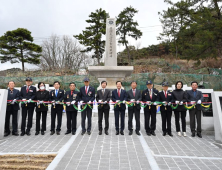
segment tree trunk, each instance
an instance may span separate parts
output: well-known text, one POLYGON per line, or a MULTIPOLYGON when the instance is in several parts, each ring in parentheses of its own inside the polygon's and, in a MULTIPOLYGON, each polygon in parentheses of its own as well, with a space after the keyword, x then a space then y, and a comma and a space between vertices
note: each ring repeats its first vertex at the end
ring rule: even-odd
POLYGON ((23 52, 21 48, 21 56, 22 66, 22 70, 24 73, 24 65, 23 56, 23 52))
POLYGON ((126 49, 127 49, 128 59, 128 63, 130 66, 130 53, 129 49, 127 45, 127 43, 125 43, 126 49))

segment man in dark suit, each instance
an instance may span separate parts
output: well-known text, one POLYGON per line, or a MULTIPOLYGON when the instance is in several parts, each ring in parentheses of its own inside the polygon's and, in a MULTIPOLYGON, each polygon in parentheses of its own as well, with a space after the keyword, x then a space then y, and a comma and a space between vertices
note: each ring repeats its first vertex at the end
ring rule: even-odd
POLYGON ((63 104, 59 104, 63 101, 64 97, 64 90, 59 89, 60 87, 60 82, 55 80, 54 85, 55 90, 53 90, 50 92, 49 99, 52 103, 51 108, 51 131, 50 135, 53 135, 55 132, 55 121, 57 115, 57 123, 56 134, 59 135, 60 135, 62 120, 63 104))
POLYGON ((153 84, 151 80, 150 80, 146 82, 147 88, 147 89, 142 92, 142 101, 146 103, 147 107, 144 108, 144 113, 145 125, 145 129, 148 136, 152 136, 150 135, 156 136, 155 132, 156 128, 156 106, 157 104, 155 102, 157 98, 158 90, 157 91, 154 87, 153 89, 153 84), (150 122, 150 117, 151 119, 151 125, 150 122), (153 104, 150 103, 153 102, 153 104))
POLYGON ((117 81, 116 83, 117 89, 113 90, 112 93, 112 100, 113 102, 117 102, 121 101, 124 103, 119 104, 118 103, 114 109, 115 121, 116 135, 119 135, 119 130, 121 135, 124 135, 125 119, 125 108, 126 110, 125 102, 127 99, 127 94, 125 90, 121 89, 122 87, 122 83, 121 81, 117 81), (121 117, 121 128, 119 128, 119 114, 121 117))
POLYGON ((167 136, 165 135, 167 134, 172 137, 173 137, 171 130, 171 121, 172 113, 172 109, 170 105, 173 99, 172 96, 172 91, 169 91, 168 88, 168 82, 163 82, 162 86, 163 88, 163 90, 158 93, 157 97, 157 101, 164 103, 160 107, 162 122, 162 126, 163 136, 167 136))
POLYGON ((72 132, 72 135, 75 135, 76 133, 77 115, 77 111, 74 107, 73 105, 75 105, 78 109, 78 94, 79 92, 75 90, 76 86, 77 85, 73 82, 72 81, 69 85, 70 90, 68 91, 66 91, 64 98, 64 102, 66 102, 66 107, 67 123, 67 130, 65 134, 68 134, 72 132))
POLYGON ((132 89, 127 92, 128 99, 126 100, 131 101, 131 103, 134 105, 130 107, 128 107, 128 125, 129 135, 132 135, 133 133, 132 121, 133 119, 133 112, 135 115, 136 125, 136 129, 135 131, 137 135, 140 135, 140 108, 141 110, 140 102, 142 99, 141 93, 137 88, 136 90, 137 84, 137 82, 133 81, 132 80, 131 85, 132 89))
POLYGON ((31 134, 30 135, 30 130, 32 127, 33 115, 35 104, 36 103, 32 103, 31 100, 35 100, 34 99, 36 95, 36 87, 32 86, 32 79, 29 77, 27 77, 26 80, 26 86, 24 86, 21 88, 21 92, 20 97, 23 101, 25 103, 21 104, 22 110, 22 117, 21 132, 21 136, 24 136, 25 134, 26 133, 29 137, 31 134), (28 119, 27 128, 25 132, 26 124, 26 121, 27 115, 28 113, 28 119))
POLYGON ((196 129, 197 131, 197 136, 200 138, 202 138, 201 131, 201 102, 203 101, 203 97, 202 92, 197 90, 198 86, 198 83, 195 81, 194 80, 191 84, 192 90, 188 90, 187 93, 188 102, 191 102, 191 104, 195 104, 196 102, 196 106, 190 110, 189 109, 190 121, 191 136, 194 137, 195 137, 195 135, 196 129), (196 128, 196 122, 197 120, 197 130, 196 128), (196 120, 195 119, 196 116, 196 120))
POLYGON ((107 83, 106 81, 102 81, 101 84, 102 89, 98 90, 97 93, 96 97, 96 101, 99 102, 98 105, 98 123, 99 135, 103 134, 102 133, 102 123, 103 115, 104 113, 105 122, 105 126, 104 131, 105 129, 105 134, 108 135, 109 123, 109 112, 110 108, 109 103, 111 97, 110 90, 106 89, 107 83))
POLYGON ((11 100, 7 102, 6 116, 5 119, 5 132, 4 136, 6 136, 10 135, 11 131, 10 130, 10 117, 12 114, 12 126, 13 130, 12 131, 12 135, 18 136, 19 135, 17 131, 18 127, 17 116, 19 108, 19 104, 15 102, 20 99, 20 94, 19 90, 15 89, 14 88, 15 84, 14 81, 9 81, 8 84, 8 96, 7 100, 11 100))
MULTIPOLYGON (((93 102, 95 99, 95 89, 91 86, 89 86, 90 82, 89 78, 86 77, 83 81, 85 86, 81 87, 80 90, 79 96, 80 104, 82 107, 82 108, 84 107, 83 104, 90 104, 92 108, 93 106, 93 102)), ((84 135, 86 131, 85 123, 86 117, 87 115, 88 123, 87 132, 89 136, 91 133, 91 126, 92 110, 88 105, 85 110, 81 112, 81 119, 82 133, 80 134, 84 135)))

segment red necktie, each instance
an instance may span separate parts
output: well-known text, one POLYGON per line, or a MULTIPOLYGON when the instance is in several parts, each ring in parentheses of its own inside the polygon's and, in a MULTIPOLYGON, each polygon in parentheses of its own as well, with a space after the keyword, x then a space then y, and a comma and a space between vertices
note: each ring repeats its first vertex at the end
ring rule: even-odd
POLYGON ((29 88, 29 86, 28 85, 26 91, 28 94, 29 88))
POLYGON ((71 95, 73 95, 73 91, 71 91, 71 95))
POLYGON ((85 92, 87 95, 87 87, 86 85, 85 92))
POLYGON ((167 94, 165 90, 165 98, 167 98, 167 94))
POLYGON ((133 89, 133 95, 135 98, 135 89, 133 89))
POLYGON ((118 95, 120 98, 120 90, 118 90, 118 95))
POLYGON ((152 96, 151 89, 150 90, 150 98, 152 101, 152 96))

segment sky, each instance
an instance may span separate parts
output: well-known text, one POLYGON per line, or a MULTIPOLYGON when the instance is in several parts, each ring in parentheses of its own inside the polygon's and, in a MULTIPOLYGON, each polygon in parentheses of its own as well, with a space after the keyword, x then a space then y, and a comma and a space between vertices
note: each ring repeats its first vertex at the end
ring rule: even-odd
MULTIPOLYGON (((4 35, 5 32, 19 28, 25 28, 29 30, 34 38, 34 43, 41 45, 42 41, 48 39, 53 33, 60 36, 67 35, 71 36, 76 35, 82 32, 88 24, 84 21, 88 19, 89 14, 97 9, 101 8, 107 11, 111 18, 117 17, 120 12, 125 8, 131 6, 135 8, 139 11, 134 18, 139 24, 139 28, 143 33, 141 39, 137 40, 130 39, 129 44, 141 48, 154 44, 158 44, 157 36, 161 33, 162 29, 158 13, 168 8, 167 4, 162 0, 0 0, 0 36, 4 35)), ((3 70, 11 68, 21 68, 21 63, 12 64, 10 63, 0 63, 0 70, 3 70)), ((36 66, 25 63, 25 68, 27 69, 36 68, 36 66)), ((117 45, 117 52, 124 49, 122 45, 117 45)))

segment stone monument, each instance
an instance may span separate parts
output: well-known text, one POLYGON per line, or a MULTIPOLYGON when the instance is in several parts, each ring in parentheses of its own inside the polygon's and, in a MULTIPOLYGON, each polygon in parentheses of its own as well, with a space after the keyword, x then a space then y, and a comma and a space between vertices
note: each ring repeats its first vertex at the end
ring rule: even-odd
POLYGON ((5 121, 6 110, 7 102, 8 91, 5 89, 0 89, 0 140, 3 139, 4 135, 5 121))
MULTIPOLYGON (((107 88, 110 89, 115 89, 116 87, 116 81, 118 80, 123 81, 126 76, 130 76, 133 71, 133 66, 117 66, 117 61, 116 42, 116 25, 115 18, 108 18, 106 22, 106 38, 105 57, 105 66, 88 66, 89 74, 98 78, 99 82, 106 80, 107 82, 107 88)), ((99 89, 102 87, 100 86, 97 88, 99 89)))

